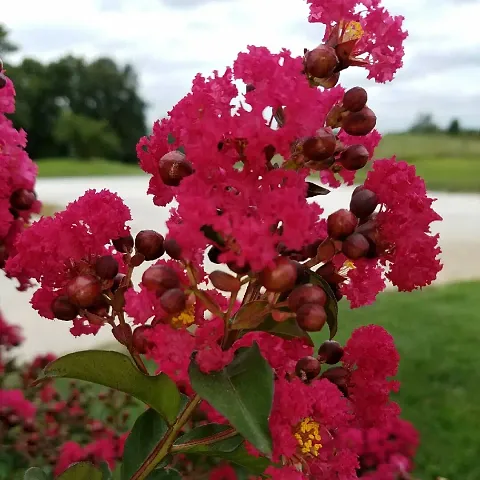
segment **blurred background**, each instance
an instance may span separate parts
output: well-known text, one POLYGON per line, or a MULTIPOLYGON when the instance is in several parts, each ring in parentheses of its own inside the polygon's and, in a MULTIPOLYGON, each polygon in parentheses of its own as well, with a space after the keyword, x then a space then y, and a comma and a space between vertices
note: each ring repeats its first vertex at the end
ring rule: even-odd
MULTIPOLYGON (((307 23, 308 6, 300 0, 92 0, 79 2, 18 0, 2 5, 0 20, 0 56, 17 90, 17 109, 12 121, 28 132, 28 154, 39 164, 38 197, 45 203, 43 215, 51 215, 90 188, 108 188, 119 193, 132 209, 132 229, 153 228, 163 233, 168 210, 155 208, 145 194, 148 180, 137 165, 135 146, 139 138, 148 133, 154 120, 165 116, 169 109, 188 92, 194 74, 224 69, 248 44, 264 45, 275 51, 285 46, 297 55, 321 42, 323 27, 307 23)), ((480 317, 477 306, 480 284, 480 87, 480 38, 473 24, 480 15, 479 0, 386 0, 384 4, 392 14, 402 14, 410 34, 406 42, 404 66, 392 84, 378 85, 365 79, 366 71, 356 68, 342 73, 341 83, 348 88, 359 84, 369 91, 369 105, 378 117, 377 127, 384 136, 375 156, 381 158, 394 155, 415 165, 437 202, 436 207, 445 221, 434 228, 441 234, 442 257, 445 267, 437 285, 411 295, 386 292, 374 306, 351 312, 344 304, 340 318, 340 340, 347 338, 352 328, 361 324, 378 323, 392 331, 403 359, 399 375, 404 387, 399 399, 406 417, 419 428, 423 441, 418 458, 419 474, 426 480, 441 474, 452 480, 479 480, 480 418, 480 378, 474 366, 480 362, 480 317)), ((14 285, 2 277, 0 281, 0 305, 7 319, 23 326, 27 339, 20 352, 25 359, 47 351, 62 353, 109 341, 110 333, 105 329, 96 337, 71 338, 66 323, 41 320, 28 305, 29 294, 17 292, 14 285)), ((351 189, 343 188, 322 200, 327 213, 347 204, 351 189)))

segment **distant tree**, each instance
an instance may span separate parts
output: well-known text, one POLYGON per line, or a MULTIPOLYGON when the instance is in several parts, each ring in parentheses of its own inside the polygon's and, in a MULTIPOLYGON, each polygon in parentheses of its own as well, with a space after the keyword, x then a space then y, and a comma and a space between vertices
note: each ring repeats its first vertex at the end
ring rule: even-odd
POLYGON ((457 135, 462 131, 459 120, 455 118, 455 119, 452 120, 447 129, 447 133, 451 135, 457 135))
POLYGON ((415 121, 409 130, 414 133, 435 133, 440 131, 440 128, 434 123, 432 114, 420 114, 415 121))
POLYGON ((0 24, 0 56, 5 62, 5 57, 10 53, 17 52, 18 48, 15 44, 11 43, 8 39, 9 32, 6 27, 0 24))

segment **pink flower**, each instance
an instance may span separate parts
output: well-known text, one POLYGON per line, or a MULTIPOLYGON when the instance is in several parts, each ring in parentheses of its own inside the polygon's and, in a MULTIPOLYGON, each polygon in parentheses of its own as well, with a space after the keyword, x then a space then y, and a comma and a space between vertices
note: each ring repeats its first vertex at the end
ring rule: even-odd
POLYGON ((71 464, 81 461, 85 459, 85 454, 83 448, 77 443, 73 441, 68 441, 61 446, 59 454, 55 468, 55 475, 59 475, 65 471, 71 464))
POLYGON ((23 392, 17 389, 9 390, 0 389, 0 404, 3 409, 7 409, 11 410, 14 414, 24 419, 31 419, 35 416, 36 412, 36 406, 25 398, 23 392))
POLYGON ((21 333, 21 328, 16 325, 8 324, 0 312, 0 347, 4 346, 5 348, 15 347, 21 344, 23 340, 21 333))
POLYGON ((232 466, 228 465, 229 464, 225 464, 216 467, 211 470, 209 476, 209 480, 237 480, 237 476, 235 471, 232 466))

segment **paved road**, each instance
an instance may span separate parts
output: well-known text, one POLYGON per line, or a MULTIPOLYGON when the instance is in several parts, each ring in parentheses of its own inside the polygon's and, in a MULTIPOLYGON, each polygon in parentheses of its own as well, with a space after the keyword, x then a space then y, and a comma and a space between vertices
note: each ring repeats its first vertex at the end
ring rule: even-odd
MULTIPOLYGON (((445 265, 438 282, 476 278, 480 278, 480 195, 432 193, 438 200, 435 205, 436 210, 443 216, 444 221, 437 224, 434 229, 441 234, 442 257, 445 265)), ((108 328, 104 328, 96 337, 86 336, 75 338, 68 333, 68 322, 50 321, 38 317, 28 302, 31 292, 21 293, 15 290, 14 283, 0 276, 0 305, 3 313, 10 321, 23 325, 26 341, 19 352, 24 359, 48 351, 59 353, 87 348, 110 340, 111 334, 108 328)), ((132 228, 134 232, 144 228, 152 228, 164 233, 164 223, 168 216, 168 209, 155 207, 149 198, 145 195, 148 179, 143 177, 136 177, 43 179, 39 180, 37 189, 39 196, 44 202, 63 206, 80 196, 87 188, 106 188, 118 192, 131 208, 133 217, 132 228)), ((327 214, 342 206, 348 206, 352 189, 346 186, 320 199, 327 214)), ((137 274, 136 279, 141 275, 141 269, 137 274)))

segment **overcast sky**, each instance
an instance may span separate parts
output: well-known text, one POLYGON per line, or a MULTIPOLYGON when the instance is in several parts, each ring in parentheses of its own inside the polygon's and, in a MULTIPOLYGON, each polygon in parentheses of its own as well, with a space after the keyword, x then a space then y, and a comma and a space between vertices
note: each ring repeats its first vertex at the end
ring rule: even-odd
MULTIPOLYGON (((322 26, 307 23, 308 6, 301 0, 16 0, 9 2, 2 2, 0 21, 10 29, 13 42, 21 46, 21 55, 33 56, 43 60, 52 60, 68 53, 94 58, 100 55, 108 55, 120 62, 132 62, 139 73, 142 94, 150 102, 149 121, 161 117, 189 90, 192 78, 198 71, 207 74, 214 69, 223 70, 249 44, 268 47, 276 51, 285 46, 300 55, 305 47, 314 47, 322 38, 322 26)), ((366 70, 352 67, 342 74, 342 84, 347 87, 358 85, 367 86, 369 93, 369 104, 377 114, 380 131, 405 129, 419 113, 432 113, 436 121, 445 126, 452 117, 459 117, 464 126, 480 127, 480 37, 479 33, 480 0, 383 0, 392 14, 403 14, 406 18, 405 24, 410 34, 406 42, 405 65, 392 83, 381 85, 366 80, 366 70)))

